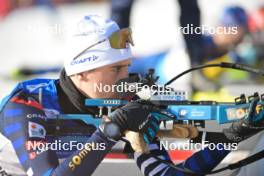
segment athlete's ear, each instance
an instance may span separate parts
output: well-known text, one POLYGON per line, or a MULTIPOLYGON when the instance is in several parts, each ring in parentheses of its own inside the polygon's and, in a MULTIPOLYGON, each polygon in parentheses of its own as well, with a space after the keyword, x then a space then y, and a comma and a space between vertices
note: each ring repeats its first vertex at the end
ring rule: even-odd
POLYGON ((76 79, 79 81, 89 81, 90 80, 91 72, 90 71, 86 71, 81 73, 76 74, 76 79))
POLYGON ((83 78, 86 76, 81 73, 77 73, 79 74, 75 74, 70 76, 71 80, 75 83, 82 81, 86 78, 83 78))
POLYGON ((79 73, 75 75, 75 78, 79 81, 83 80, 84 75, 82 74, 84 73, 79 73))

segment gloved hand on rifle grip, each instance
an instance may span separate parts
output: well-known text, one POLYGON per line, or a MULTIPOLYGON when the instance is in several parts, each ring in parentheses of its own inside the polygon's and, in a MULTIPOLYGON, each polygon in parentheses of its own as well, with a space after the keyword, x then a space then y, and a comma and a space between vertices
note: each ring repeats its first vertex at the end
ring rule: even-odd
MULTIPOLYGON (((154 105, 150 104, 142 104, 138 102, 129 102, 129 103, 122 107, 117 109, 111 113, 108 117, 108 118, 112 124, 113 123, 117 125, 119 129, 120 135, 119 137, 123 136, 125 131, 131 131, 138 132, 142 133, 144 138, 147 143, 153 140, 153 139, 156 135, 159 129, 159 120, 151 115, 151 112, 154 112, 158 110, 154 105)), ((105 132, 105 130, 102 131, 105 132)))

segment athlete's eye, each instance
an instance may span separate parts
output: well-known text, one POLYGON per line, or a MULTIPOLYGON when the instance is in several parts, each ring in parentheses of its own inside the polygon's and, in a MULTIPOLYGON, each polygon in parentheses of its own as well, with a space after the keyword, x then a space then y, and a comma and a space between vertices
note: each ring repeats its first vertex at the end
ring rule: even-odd
POLYGON ((123 67, 116 67, 115 70, 116 72, 120 72, 121 71, 123 67))
POLYGON ((119 67, 115 67, 110 70, 116 73, 120 72, 121 68, 119 67))
POLYGON ((121 66, 116 66, 112 68, 112 72, 113 71, 117 73, 121 72, 123 70, 127 70, 129 66, 130 65, 123 65, 121 66))

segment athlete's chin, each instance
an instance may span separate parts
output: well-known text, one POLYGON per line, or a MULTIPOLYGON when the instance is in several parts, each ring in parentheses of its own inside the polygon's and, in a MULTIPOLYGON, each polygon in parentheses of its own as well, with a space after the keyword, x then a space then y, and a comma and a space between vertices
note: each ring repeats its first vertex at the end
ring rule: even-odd
POLYGON ((111 98, 116 99, 121 98, 116 94, 114 94, 110 97, 108 98, 111 98))
POLYGON ((118 94, 116 93, 106 93, 108 94, 101 95, 100 98, 110 99, 114 99, 119 98, 118 94))

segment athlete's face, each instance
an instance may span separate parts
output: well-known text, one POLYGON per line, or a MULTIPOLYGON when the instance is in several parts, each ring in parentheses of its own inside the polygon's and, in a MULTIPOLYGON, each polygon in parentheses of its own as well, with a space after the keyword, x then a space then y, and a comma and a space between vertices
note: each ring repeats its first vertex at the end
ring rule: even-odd
POLYGON ((123 61, 109 65, 85 72, 82 73, 77 75, 77 83, 74 81, 79 90, 83 92, 83 93, 91 98, 116 98, 117 96, 113 89, 112 88, 115 83, 121 79, 128 77, 128 68, 131 63, 131 59, 128 59, 123 61))

